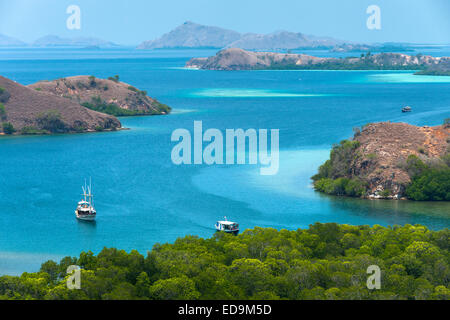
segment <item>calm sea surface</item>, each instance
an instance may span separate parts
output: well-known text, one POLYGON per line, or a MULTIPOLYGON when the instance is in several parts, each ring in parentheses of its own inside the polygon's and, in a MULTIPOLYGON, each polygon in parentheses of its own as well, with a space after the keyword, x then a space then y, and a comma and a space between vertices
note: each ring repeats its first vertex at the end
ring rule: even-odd
MULTIPOLYGON (((387 71, 251 71, 229 72, 187 70, 182 68, 188 58, 215 54, 212 50, 137 51, 129 49, 96 51, 59 49, 0 49, 0 74, 23 84, 81 74, 104 78, 118 74, 121 80, 148 92, 152 96, 173 107, 174 111, 170 116, 122 118, 122 124, 132 130, 105 133, 26 137, 2 137, 0 143, 0 274, 16 274, 26 271, 36 271, 43 261, 91 250, 97 253, 104 247, 115 247, 127 250, 136 249, 145 254, 156 243, 172 242, 177 238, 188 234, 209 237, 214 233, 213 223, 224 216, 239 222, 242 230, 256 226, 292 229, 303 228, 315 222, 333 222, 361 225, 423 224, 434 230, 450 227, 450 203, 418 203, 406 201, 376 201, 337 198, 314 193, 309 179, 321 163, 327 159, 331 145, 352 135, 352 128, 376 121, 406 122, 417 125, 437 125, 450 116, 450 77, 413 76, 411 72, 387 71), (276 176, 260 176, 258 166, 175 166, 171 161, 171 132, 178 128, 193 129, 193 120, 202 120, 204 128, 280 129, 280 170, 276 176), (79 222, 75 219, 74 212, 85 177, 92 177, 98 218, 95 224, 79 222), (399 109, 407 104, 413 107, 413 113, 402 114, 399 109)), ((441 55, 449 48, 428 53, 441 55)))

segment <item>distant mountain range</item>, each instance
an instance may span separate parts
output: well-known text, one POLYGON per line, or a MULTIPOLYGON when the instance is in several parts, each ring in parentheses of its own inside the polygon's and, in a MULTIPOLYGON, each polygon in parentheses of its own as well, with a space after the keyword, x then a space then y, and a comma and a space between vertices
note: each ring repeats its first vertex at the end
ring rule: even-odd
POLYGON ((192 22, 185 22, 185 23, 157 39, 150 41, 146 41, 139 45, 137 49, 148 49, 171 48, 198 48, 203 47, 218 48, 222 48, 231 43, 240 39, 241 35, 237 32, 217 27, 200 25, 192 22))
MULTIPOLYGON (((188 21, 156 39, 142 42, 136 49, 165 49, 188 48, 207 48, 218 49, 237 48, 256 51, 269 51, 303 49, 326 49, 336 52, 398 52, 413 51, 415 45, 404 43, 379 43, 367 44, 341 40, 329 37, 322 37, 287 31, 277 31, 269 34, 241 33, 235 31, 214 26, 207 26, 188 21)), ((70 47, 92 49, 120 47, 119 44, 93 37, 82 37, 66 38, 55 35, 49 35, 42 37, 31 43, 26 43, 20 40, 0 34, 0 47, 37 47, 41 48, 70 47)))
POLYGON ((34 47, 63 47, 61 46, 70 47, 101 47, 105 48, 112 47, 117 47, 118 45, 112 42, 106 41, 101 39, 90 37, 65 38, 53 35, 48 35, 43 37, 36 40, 32 45, 34 47))
POLYGON ((346 42, 327 37, 319 37, 285 31, 280 31, 268 34, 261 34, 249 33, 241 34, 235 31, 212 26, 208 26, 197 24, 189 21, 157 39, 144 42, 138 46, 138 49, 186 48, 196 48, 205 47, 221 49, 235 47, 250 50, 263 50, 309 48, 332 48, 338 45, 342 45, 346 42))
POLYGON ((15 47, 24 46, 27 44, 17 39, 1 34, 0 35, 0 47, 15 47))
POLYGON ((24 42, 15 38, 0 34, 0 47, 66 47, 83 47, 92 48, 96 47, 103 48, 118 47, 119 45, 115 43, 92 37, 87 37, 65 38, 54 35, 48 35, 40 38, 30 44, 24 42))

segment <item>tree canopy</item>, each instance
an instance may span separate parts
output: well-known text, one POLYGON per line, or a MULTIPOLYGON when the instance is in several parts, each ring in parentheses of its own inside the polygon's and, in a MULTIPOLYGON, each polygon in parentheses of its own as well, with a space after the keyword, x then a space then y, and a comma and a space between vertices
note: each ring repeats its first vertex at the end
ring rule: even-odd
POLYGON ((146 257, 135 251, 128 252, 112 248, 105 248, 96 256, 91 252, 82 252, 78 258, 66 257, 58 263, 51 261, 44 263, 38 273, 23 273, 20 277, 8 276, 0 277, 0 299, 208 299, 442 299, 450 299, 450 277, 449 230, 432 231, 421 225, 410 225, 389 227, 373 226, 357 226, 317 223, 304 230, 292 231, 258 227, 236 236, 217 232, 210 240, 187 235, 171 244, 156 244, 146 257), (81 269, 81 290, 69 290, 66 285, 68 265, 78 265, 81 269), (367 269, 370 265, 377 265, 381 270, 381 290, 369 290, 366 285, 368 276, 367 269))

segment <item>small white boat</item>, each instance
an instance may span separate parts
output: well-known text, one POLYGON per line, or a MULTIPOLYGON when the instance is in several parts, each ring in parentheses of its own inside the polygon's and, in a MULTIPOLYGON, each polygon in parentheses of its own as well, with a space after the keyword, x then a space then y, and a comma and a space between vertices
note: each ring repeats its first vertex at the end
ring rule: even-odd
POLYGON ((413 111, 412 110, 412 108, 410 106, 406 106, 402 108, 402 112, 404 113, 413 111))
POLYGON ((87 186, 85 181, 85 187, 82 187, 83 192, 83 196, 84 198, 79 202, 78 203, 77 209, 75 211, 76 218, 80 220, 89 221, 94 221, 96 217, 96 211, 93 205, 92 185, 90 180, 90 184, 91 185, 87 186))
POLYGON ((228 221, 226 217, 225 216, 223 221, 217 221, 215 225, 216 230, 219 231, 224 231, 222 232, 237 234, 239 231, 239 224, 235 222, 228 221))

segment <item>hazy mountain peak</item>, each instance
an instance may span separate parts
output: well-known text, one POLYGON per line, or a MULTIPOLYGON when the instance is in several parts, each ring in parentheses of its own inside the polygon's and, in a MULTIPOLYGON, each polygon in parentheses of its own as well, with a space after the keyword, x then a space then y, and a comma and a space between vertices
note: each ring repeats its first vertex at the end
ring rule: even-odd
POLYGON ((77 47, 95 46, 102 47, 111 47, 118 46, 117 44, 97 38, 91 37, 83 37, 65 38, 55 35, 46 35, 36 40, 33 44, 33 46, 38 47, 56 47, 58 46, 77 47))
POLYGON ((200 47, 204 47, 223 48, 228 44, 240 38, 240 34, 237 32, 213 26, 208 26, 195 23, 191 21, 186 21, 181 25, 157 39, 151 41, 147 41, 141 44, 138 49, 176 48, 181 47, 189 48, 200 47))
POLYGON ((19 46, 24 46, 27 44, 23 42, 22 41, 12 37, 7 36, 3 34, 0 34, 0 47, 4 47, 19 46))
POLYGON ((177 48, 213 47, 214 48, 230 48, 234 47, 251 50, 295 49, 300 48, 332 47, 343 42, 331 38, 315 37, 308 37, 301 33, 282 30, 278 30, 272 33, 267 34, 247 33, 241 34, 235 31, 213 26, 202 25, 191 21, 186 21, 181 25, 157 39, 144 42, 137 49, 177 48))

